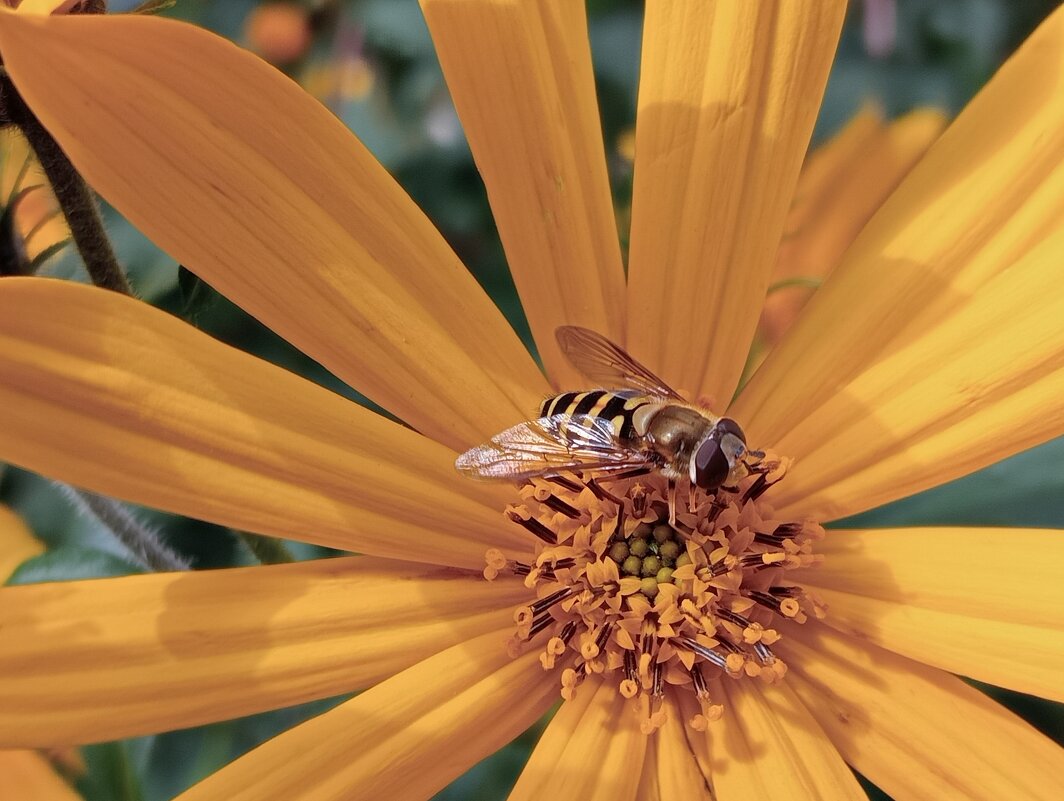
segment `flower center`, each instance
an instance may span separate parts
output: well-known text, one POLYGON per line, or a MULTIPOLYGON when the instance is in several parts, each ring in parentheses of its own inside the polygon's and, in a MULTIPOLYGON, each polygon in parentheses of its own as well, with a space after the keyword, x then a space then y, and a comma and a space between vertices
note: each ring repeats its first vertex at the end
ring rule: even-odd
POLYGON ((710 685, 715 678, 779 680, 787 668, 770 647, 781 637, 775 626, 780 618, 802 624, 810 614, 821 618, 825 610, 802 587, 786 580, 787 571, 812 565, 818 559, 811 547, 825 532, 816 522, 779 520, 760 496, 785 475, 788 463, 769 453, 739 485, 708 494, 699 489, 678 488, 676 521, 669 523, 668 486, 659 474, 583 479, 574 474, 533 480, 520 488, 521 503, 507 507, 505 515, 537 538, 535 557, 531 562, 510 559, 498 549, 488 550, 484 576, 491 581, 504 571, 521 576, 536 599, 515 611, 516 628, 511 645, 515 654, 534 640, 542 645, 541 662, 545 670, 559 670, 563 697, 570 700, 585 677, 596 673, 614 677, 621 695, 644 704, 643 732, 650 734, 665 722, 664 699, 667 690, 693 693, 701 711, 687 721, 698 730, 720 717, 724 708, 711 697, 710 685))

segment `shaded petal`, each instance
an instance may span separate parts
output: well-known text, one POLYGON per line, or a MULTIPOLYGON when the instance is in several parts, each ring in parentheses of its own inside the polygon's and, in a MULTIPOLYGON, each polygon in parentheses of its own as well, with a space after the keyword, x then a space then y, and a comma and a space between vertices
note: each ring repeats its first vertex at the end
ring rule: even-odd
POLYGON ((254 56, 205 31, 171 20, 132 15, 29 17, 0 15, 0 43, 5 65, 21 93, 90 184, 165 251, 343 379, 421 431, 456 448, 466 448, 529 414, 546 388, 539 371, 512 330, 424 215, 343 124, 290 80, 254 56))
POLYGON ((733 3, 677 0, 647 4, 637 117, 628 301, 631 352, 679 388, 710 396, 722 409, 732 397, 755 329, 799 170, 808 144, 845 10, 844 2, 733 3))
POLYGON ((791 455, 804 456, 809 445, 834 428, 834 418, 821 408, 859 373, 922 337, 982 295, 976 290, 1013 265, 1061 225, 1064 209, 1064 14, 1058 10, 1027 40, 938 140, 862 232, 786 338, 747 384, 730 413, 740 420, 754 441, 773 446, 801 428, 803 449, 791 455))
POLYGON ((845 632, 926 663, 993 684, 1064 702, 1064 625, 1060 611, 1064 606, 1064 586, 1060 580, 1060 566, 1064 561, 1064 537, 1057 530, 970 528, 914 528, 833 531, 817 549, 827 557, 819 568, 805 572, 796 580, 813 587, 830 608, 826 623, 845 632))
POLYGON ((1063 228, 978 290, 959 310, 909 344, 883 358, 818 407, 803 424, 772 445, 776 451, 797 457, 796 464, 772 496, 784 515, 809 515, 821 520, 838 519, 954 479, 1064 433, 1064 358, 1064 293, 1059 292, 1060 266, 1064 258, 1063 228))
POLYGON ((712 781, 715 794, 720 801, 756 801, 760 799, 811 799, 817 801, 840 799, 868 800, 866 794, 816 721, 785 682, 769 688, 748 680, 740 683, 720 682, 725 691, 725 719, 708 730, 712 762, 712 781))
POLYGON ((0 505, 0 584, 4 583, 22 562, 45 551, 43 543, 34 537, 32 533, 20 517, 7 506, 0 505))
POLYGON ((47 759, 37 752, 28 750, 0 750, 0 773, 6 793, 13 793, 11 797, 23 801, 81 801, 81 797, 60 777, 47 759))
POLYGON ((672 801, 679 799, 686 801, 712 801, 713 796, 688 737, 702 737, 692 729, 688 731, 683 713, 677 704, 670 701, 665 724, 649 739, 636 801, 672 801))
POLYGON ((0 404, 6 419, 0 430, 0 458, 90 490, 233 527, 384 556, 478 568, 488 547, 522 540, 499 525, 507 488, 485 487, 457 476, 451 450, 281 369, 222 344, 177 319, 136 300, 70 282, 31 278, 6 278, 0 285, 0 404))
MULTIPOLYGON (((773 285, 801 279, 823 280, 832 270, 863 227, 940 134, 946 123, 944 114, 934 109, 919 109, 885 125, 877 108, 866 108, 830 141, 813 152, 803 167, 788 216, 772 279, 773 285)), ((790 327, 815 289, 808 284, 799 283, 773 290, 766 299, 762 313, 761 333, 767 345, 775 345, 790 327)))
POLYGON ((582 324, 619 341, 623 340, 624 276, 609 185, 588 40, 586 13, 583 3, 533 3, 510 0, 421 0, 448 86, 485 185, 513 277, 544 364, 557 387, 580 386, 587 381, 565 360, 555 340, 555 329, 562 324, 582 324))
POLYGON ((369 686, 461 640, 503 627, 528 592, 519 581, 485 582, 480 575, 420 564, 356 557, 279 565, 13 587, 0 590, 0 743, 39 746, 102 741, 204 724, 336 695, 369 686))
POLYGON ((535 651, 511 660, 504 647, 512 628, 464 642, 416 665, 338 707, 271 740, 179 796, 179 801, 286 801, 296 798, 307 801, 339 801, 352 798, 423 801, 484 757, 509 742, 542 715, 557 696, 556 683, 544 673, 535 651))
POLYGON ((548 725, 509 797, 509 801, 537 801, 547 798, 558 801, 635 801, 648 738, 640 732, 639 718, 631 703, 618 692, 615 681, 588 678, 579 688, 574 699, 565 702, 548 725))
POLYGON ((935 798, 961 798, 983 801, 1017 798, 1050 800, 1064 798, 1064 750, 1016 716, 952 675, 834 632, 824 626, 812 624, 803 627, 787 626, 785 639, 773 647, 787 659, 790 669, 786 680, 849 763, 898 801, 935 798))

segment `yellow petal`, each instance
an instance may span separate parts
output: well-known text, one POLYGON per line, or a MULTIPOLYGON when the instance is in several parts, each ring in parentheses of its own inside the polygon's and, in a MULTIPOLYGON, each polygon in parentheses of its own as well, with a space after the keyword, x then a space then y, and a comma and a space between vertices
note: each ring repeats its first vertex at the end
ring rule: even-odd
POLYGON ((1057 11, 1024 44, 936 142, 861 233, 831 277, 809 303, 800 319, 747 385, 731 411, 755 441, 773 446, 799 427, 815 438, 834 421, 820 417, 812 427, 809 419, 823 403, 842 392, 853 377, 895 351, 914 342, 980 294, 977 290, 1016 262, 1059 226, 1064 214, 1064 106, 1064 13, 1057 11))
POLYGON ((634 354, 680 388, 710 396, 721 409, 730 399, 741 372, 768 283, 788 208, 819 105, 845 9, 843 2, 740 3, 675 0, 648 4, 644 32, 637 122, 628 297, 629 343, 634 354))
POLYGON ((711 801, 713 797, 706 778, 703 774, 687 737, 695 732, 686 730, 685 716, 677 704, 669 702, 666 721, 648 742, 637 801, 674 801, 679 798, 685 801, 711 801))
POLYGON ((509 801, 539 801, 546 798, 557 801, 634 801, 647 745, 647 736, 640 731, 639 718, 631 703, 618 692, 615 680, 590 678, 579 687, 573 700, 564 702, 544 732, 509 797, 509 801))
POLYGON ((64 11, 75 5, 78 0, 22 0, 18 4, 17 9, 17 13, 24 14, 31 14, 46 15, 54 13, 58 11, 64 11))
POLYGON ((26 257, 31 260, 58 243, 69 239, 70 234, 63 216, 59 211, 56 199, 41 172, 40 167, 26 140, 16 128, 0 129, 0 204, 14 198, 14 224, 24 243, 26 257), (20 190, 26 194, 19 195, 20 190))
POLYGON ((339 120, 280 73, 252 55, 207 32, 179 22, 141 15, 28 17, 0 15, 0 45, 4 63, 24 98, 91 184, 162 249, 346 381, 424 433, 457 448, 466 448, 531 413, 546 384, 513 331, 420 210, 339 120))
MULTIPOLYGON (((932 109, 918 110, 886 125, 876 110, 867 107, 829 142, 812 153, 802 171, 787 220, 772 279, 773 284, 801 279, 823 280, 832 270, 859 232, 942 131, 946 121, 942 113, 932 109)), ((797 284, 774 290, 766 299, 762 313, 761 332, 767 346, 777 345, 815 290, 813 286, 797 284)))
POLYGON ((1060 610, 1064 608, 1064 591, 1058 566, 1064 562, 1064 537, 1056 530, 1019 529, 915 528, 833 531, 817 550, 826 554, 823 566, 803 573, 798 581, 812 586, 829 607, 827 621, 831 626, 928 664, 997 685, 1056 700, 1064 700, 1064 630, 1060 610))
POLYGON ((504 626, 527 593, 520 581, 485 582, 480 575, 418 564, 358 557, 236 569, 124 577, 104 580, 20 586, 0 589, 0 743, 39 746, 102 741, 188 727, 341 694, 373 684, 459 641, 504 626))
POLYGON ((515 545, 522 538, 500 525, 504 491, 462 479, 454 470, 452 451, 292 374, 222 344, 178 320, 140 302, 107 291, 66 282, 33 278, 6 278, 0 285, 0 405, 6 417, 0 432, 0 459, 104 494, 238 528, 383 556, 480 568, 485 550, 508 539, 515 545))
POLYGON ((958 305, 962 307, 908 345, 883 357, 808 415, 804 423, 770 446, 798 460, 772 497, 782 514, 810 515, 821 520, 838 519, 954 479, 1064 433, 1064 378, 1064 293, 1058 291, 1064 252, 1064 227, 958 305))
POLYGON ((777 799, 823 801, 841 799, 868 800, 857 781, 823 731, 785 681, 774 687, 762 687, 749 680, 740 684, 724 680, 721 684, 725 691, 725 719, 708 730, 711 753, 714 757, 712 779, 715 795, 722 801, 752 801, 777 799))
POLYGON ((32 533, 20 517, 8 507, 0 505, 0 584, 6 581, 18 566, 26 560, 43 552, 44 546, 32 533))
POLYGON ((0 777, 3 777, 4 796, 21 801, 81 801, 81 797, 58 775, 50 763, 40 754, 34 751, 24 750, 10 751, 0 750, 0 777))
POLYGON ((895 799, 965 798, 974 801, 999 801, 1003 799, 1058 799, 1064 796, 1064 751, 1018 717, 953 676, 816 625, 789 626, 783 640, 774 647, 791 665, 786 680, 849 763, 895 799))
POLYGON ((557 696, 557 685, 542 669, 535 651, 513 660, 506 653, 505 644, 511 629, 480 636, 425 660, 346 703, 270 741, 179 796, 179 801, 332 801, 347 799, 387 799, 423 801, 485 756, 509 742, 542 715, 557 696))
POLYGON ((447 82, 486 188, 508 261, 541 357, 557 387, 576 388, 587 382, 562 356, 555 339, 555 328, 564 324, 582 324, 617 340, 623 340, 624 276, 608 178, 588 40, 584 3, 533 3, 510 0, 421 0, 447 82))

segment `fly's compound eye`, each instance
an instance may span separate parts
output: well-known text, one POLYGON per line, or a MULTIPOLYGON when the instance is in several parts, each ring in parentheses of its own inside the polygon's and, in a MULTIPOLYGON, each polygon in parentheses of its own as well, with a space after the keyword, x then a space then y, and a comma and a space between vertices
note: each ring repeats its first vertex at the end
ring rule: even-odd
POLYGON ((729 418, 721 418, 715 426, 715 435, 719 438, 726 434, 730 434, 736 437, 745 445, 746 439, 744 432, 738 424, 733 420, 729 418))
POLYGON ((693 463, 693 477, 696 485, 704 490, 714 490, 721 486, 728 476, 731 468, 729 461, 720 444, 716 439, 707 439, 699 447, 694 456, 693 463))

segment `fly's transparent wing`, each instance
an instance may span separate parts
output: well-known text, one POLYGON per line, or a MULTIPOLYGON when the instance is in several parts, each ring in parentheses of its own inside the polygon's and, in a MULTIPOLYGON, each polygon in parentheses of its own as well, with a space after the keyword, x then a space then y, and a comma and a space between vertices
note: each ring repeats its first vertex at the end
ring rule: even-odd
POLYGON ((483 445, 474 448, 457 457, 456 468, 460 473, 475 478, 520 481, 570 470, 587 471, 594 473, 610 472, 649 465, 653 460, 648 454, 618 445, 611 422, 592 416, 571 416, 559 414, 521 423, 502 432, 483 445))
POLYGON ((652 397, 685 402, 681 396, 661 379, 638 362, 619 346, 603 336, 589 329, 576 326, 563 326, 556 329, 556 338, 563 352, 574 366, 597 385, 608 388, 623 387, 633 389, 652 397))

